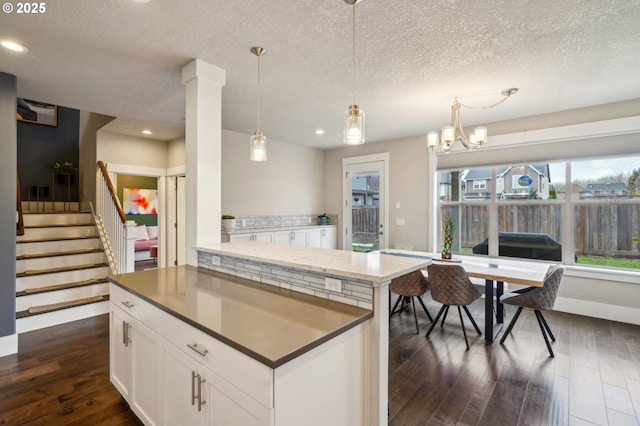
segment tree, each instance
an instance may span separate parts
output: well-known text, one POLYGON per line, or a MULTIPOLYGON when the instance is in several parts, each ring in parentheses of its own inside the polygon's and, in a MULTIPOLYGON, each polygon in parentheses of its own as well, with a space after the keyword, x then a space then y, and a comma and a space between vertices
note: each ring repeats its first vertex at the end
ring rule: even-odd
POLYGON ((628 195, 631 197, 639 194, 640 184, 639 185, 640 177, 640 166, 631 173, 627 181, 626 187, 628 195))

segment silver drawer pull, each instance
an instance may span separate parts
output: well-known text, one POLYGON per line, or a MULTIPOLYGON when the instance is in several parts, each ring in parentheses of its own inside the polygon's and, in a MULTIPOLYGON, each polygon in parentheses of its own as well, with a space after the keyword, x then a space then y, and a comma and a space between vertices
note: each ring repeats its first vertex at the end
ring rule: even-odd
POLYGON ((199 345, 195 343, 193 344, 187 344, 188 347, 199 354, 200 355, 204 357, 205 356, 208 354, 208 350, 206 349, 202 349, 197 346, 199 345))
POLYGON ((133 308, 135 305, 132 303, 127 301, 123 301, 121 302, 125 307, 129 308, 133 308))

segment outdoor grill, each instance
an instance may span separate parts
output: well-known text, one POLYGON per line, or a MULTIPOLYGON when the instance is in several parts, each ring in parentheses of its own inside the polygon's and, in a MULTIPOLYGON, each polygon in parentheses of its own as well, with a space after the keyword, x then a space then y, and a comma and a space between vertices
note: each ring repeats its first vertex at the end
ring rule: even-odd
MULTIPOLYGON (((562 245, 548 235, 543 233, 500 232, 499 233, 499 256, 556 261, 562 261, 562 245)), ((488 238, 483 241, 472 248, 474 254, 488 254, 488 238)))

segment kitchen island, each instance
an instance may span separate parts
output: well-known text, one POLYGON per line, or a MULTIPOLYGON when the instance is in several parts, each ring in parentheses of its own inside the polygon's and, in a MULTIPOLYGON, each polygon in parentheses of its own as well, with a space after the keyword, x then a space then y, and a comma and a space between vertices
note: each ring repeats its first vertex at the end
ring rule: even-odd
MULTIPOLYGON (((351 357, 354 368, 364 368, 364 418, 354 423, 324 422, 320 419, 310 418, 300 424, 386 425, 388 401, 388 339, 389 283, 394 278, 427 266, 431 263, 430 259, 421 258, 392 256, 376 253, 360 253, 336 250, 287 246, 253 241, 240 243, 214 243, 198 247, 198 265, 202 268, 213 270, 267 284, 283 289, 311 295, 320 298, 337 301, 373 311, 373 318, 362 324, 363 339, 363 358, 351 357)), ((339 390, 341 382, 339 378, 334 385, 339 390)), ((327 410, 331 410, 332 403, 327 403, 327 410)))

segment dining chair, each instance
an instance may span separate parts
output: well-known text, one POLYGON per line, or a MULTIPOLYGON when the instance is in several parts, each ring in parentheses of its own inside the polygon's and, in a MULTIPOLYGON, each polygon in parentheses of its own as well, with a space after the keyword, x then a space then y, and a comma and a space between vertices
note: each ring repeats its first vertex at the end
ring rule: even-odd
POLYGON ((422 295, 424 295, 429 288, 429 284, 428 280, 424 275, 421 270, 417 270, 391 280, 390 286, 390 290, 399 296, 390 312, 389 319, 394 314, 399 303, 402 301, 402 304, 397 312, 400 314, 403 309, 405 303, 411 300, 416 328, 416 334, 419 334, 419 330, 414 298, 417 298, 430 321, 434 321, 422 299, 422 295))
POLYGON ((457 306, 467 351, 469 347, 463 316, 461 310, 461 306, 466 313, 478 334, 481 335, 481 331, 466 306, 478 299, 481 295, 477 288, 473 285, 463 267, 459 265, 449 265, 431 264, 428 268, 428 272, 431 295, 432 299, 443 304, 440 310, 435 318, 426 334, 427 339, 439 319, 444 313, 445 315, 441 324, 441 328, 444 324, 444 319, 450 306, 457 306))
POLYGON ((533 309, 544 339, 551 358, 555 356, 549 341, 549 338, 555 342, 555 338, 541 311, 553 309, 563 275, 565 269, 560 265, 552 265, 548 269, 544 279, 542 287, 528 287, 503 294, 500 299, 501 303, 519 306, 500 341, 502 345, 510 333, 524 308, 533 309))

